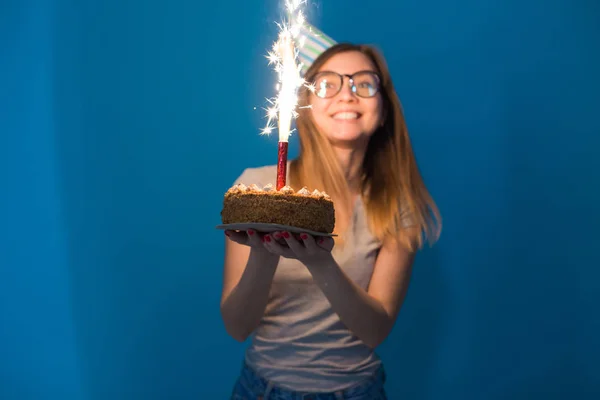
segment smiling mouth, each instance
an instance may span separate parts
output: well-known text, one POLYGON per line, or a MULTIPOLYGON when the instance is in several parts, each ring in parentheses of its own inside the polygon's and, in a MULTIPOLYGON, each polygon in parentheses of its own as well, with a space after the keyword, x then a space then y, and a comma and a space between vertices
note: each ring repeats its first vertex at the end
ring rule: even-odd
POLYGON ((338 112, 332 116, 333 119, 338 120, 355 120, 359 118, 360 118, 361 114, 354 112, 338 112))

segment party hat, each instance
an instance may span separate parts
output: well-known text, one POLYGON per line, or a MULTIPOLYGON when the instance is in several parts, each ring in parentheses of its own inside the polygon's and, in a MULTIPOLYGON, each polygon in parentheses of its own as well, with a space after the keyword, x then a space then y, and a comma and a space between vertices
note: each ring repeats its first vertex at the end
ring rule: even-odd
POLYGON ((300 43, 298 46, 298 58, 302 65, 301 72, 304 74, 312 64, 317 57, 326 50, 337 43, 330 37, 312 25, 305 23, 300 29, 300 36, 299 34, 300 43))

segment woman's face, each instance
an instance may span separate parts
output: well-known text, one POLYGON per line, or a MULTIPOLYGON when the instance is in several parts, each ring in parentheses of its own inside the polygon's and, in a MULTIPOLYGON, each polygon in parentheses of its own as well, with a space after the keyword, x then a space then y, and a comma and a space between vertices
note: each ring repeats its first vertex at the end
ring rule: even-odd
POLYGON ((315 91, 310 96, 311 112, 316 126, 330 141, 334 146, 345 147, 352 147, 366 143, 377 128, 381 125, 383 100, 378 90, 379 84, 377 77, 372 74, 377 71, 368 56, 356 51, 335 54, 320 68, 315 80, 315 91), (331 97, 326 98, 318 97, 318 93, 331 95, 339 89, 340 79, 333 74, 324 74, 328 71, 343 75, 343 79, 340 91, 331 97), (344 75, 352 75, 362 71, 369 71, 373 73, 362 73, 354 76, 354 84, 356 88, 355 94, 349 82, 349 77, 344 75), (362 97, 357 94, 368 95, 374 92, 378 92, 372 97, 362 97))

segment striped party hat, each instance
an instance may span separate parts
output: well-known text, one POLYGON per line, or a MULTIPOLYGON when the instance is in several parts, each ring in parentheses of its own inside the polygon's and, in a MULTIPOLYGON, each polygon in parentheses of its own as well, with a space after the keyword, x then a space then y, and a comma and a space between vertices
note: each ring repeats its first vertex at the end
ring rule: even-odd
POLYGON ((315 27, 305 22, 301 27, 300 31, 298 49, 298 58, 302 65, 301 72, 304 74, 312 64, 317 57, 326 50, 336 44, 334 40, 315 27))

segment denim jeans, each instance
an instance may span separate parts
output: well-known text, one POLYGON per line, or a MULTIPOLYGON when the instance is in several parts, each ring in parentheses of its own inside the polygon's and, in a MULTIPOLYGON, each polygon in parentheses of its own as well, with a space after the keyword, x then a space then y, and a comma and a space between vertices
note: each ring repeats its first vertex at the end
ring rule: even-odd
POLYGON ((372 377, 349 388, 338 392, 322 393, 298 392, 279 387, 257 375, 251 368, 244 363, 241 373, 236 383, 230 400, 388 400, 384 388, 385 378, 385 373, 382 366, 372 377))

